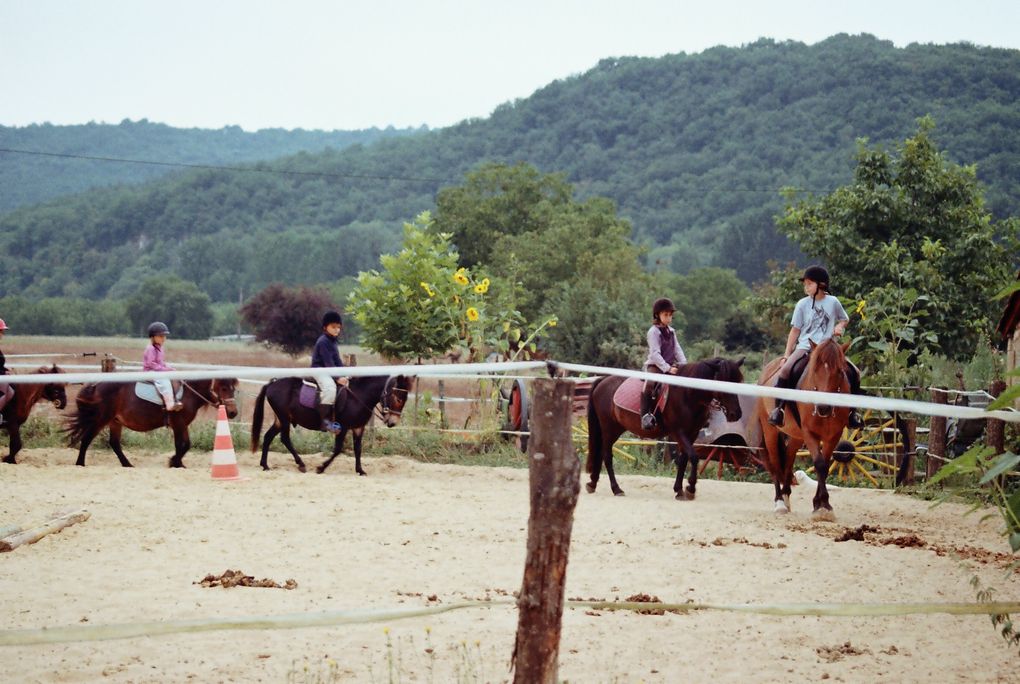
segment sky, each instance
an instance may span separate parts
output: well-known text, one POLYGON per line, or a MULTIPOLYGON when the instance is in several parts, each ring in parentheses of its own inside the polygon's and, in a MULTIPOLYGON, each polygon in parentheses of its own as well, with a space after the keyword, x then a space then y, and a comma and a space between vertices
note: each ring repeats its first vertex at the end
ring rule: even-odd
POLYGON ((854 0, 702 0, 305 0, 0 0, 0 125, 109 123, 144 119, 180 127, 219 128, 236 124, 249 132, 265 128, 336 130, 378 127, 444 127, 465 119, 486 117, 500 104, 526 97, 552 81, 586 72, 604 58, 700 52, 715 45, 740 46, 764 37, 812 44, 838 33, 869 33, 895 44, 968 42, 984 46, 1020 48, 1020 0, 854 0))

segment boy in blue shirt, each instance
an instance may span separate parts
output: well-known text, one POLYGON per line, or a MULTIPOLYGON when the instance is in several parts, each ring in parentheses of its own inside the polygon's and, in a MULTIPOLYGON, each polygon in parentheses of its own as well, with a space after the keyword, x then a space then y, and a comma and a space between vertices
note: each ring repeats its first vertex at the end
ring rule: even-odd
MULTIPOLYGON (((346 400, 346 392, 341 392, 338 401, 337 392, 337 385, 345 386, 349 383, 347 377, 334 377, 327 374, 313 376, 320 389, 318 410, 322 421, 322 429, 335 435, 339 433, 342 427, 336 420, 336 416, 341 414, 346 400)), ((337 311, 329 311, 323 316, 322 323, 323 332, 319 337, 314 347, 311 363, 312 368, 332 368, 344 366, 339 353, 338 337, 342 329, 342 317, 337 311)))

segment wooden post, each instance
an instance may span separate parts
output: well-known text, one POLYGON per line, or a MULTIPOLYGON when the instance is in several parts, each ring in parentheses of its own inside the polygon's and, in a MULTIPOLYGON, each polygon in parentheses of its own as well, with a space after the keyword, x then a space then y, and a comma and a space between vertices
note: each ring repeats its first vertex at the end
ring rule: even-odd
POLYGON ((526 561, 522 586, 517 603, 519 615, 515 646, 511 661, 515 683, 554 684, 558 681, 558 653, 565 586, 565 578, 574 511, 580 487, 580 462, 574 450, 571 435, 573 385, 567 380, 539 378, 532 383, 534 397, 529 448, 530 509, 526 561))
MULTIPOLYGON (((1004 444, 1004 421, 989 418, 986 425, 987 444, 994 449, 996 455, 1003 453, 1005 451, 1004 444)), ((989 394, 996 398, 1005 390, 1006 384, 1003 380, 996 380, 991 383, 989 390, 989 394)))
POLYGON ((445 390, 445 386, 444 379, 440 378, 438 381, 438 399, 440 418, 440 429, 448 429, 448 424, 446 411, 445 390))
POLYGON ((116 359, 108 354, 101 360, 101 372, 116 372, 116 359))
MULTIPOLYGON (((932 416, 930 422, 930 429, 928 439, 928 453, 926 467, 926 477, 931 478, 941 467, 946 456, 946 418, 941 416, 932 416)), ((948 396, 945 388, 936 388, 931 391, 931 399, 934 404, 948 404, 948 396)))
POLYGON ((916 432, 917 422, 916 418, 902 418, 905 427, 906 435, 906 443, 902 445, 904 464, 901 469, 904 470, 904 477, 903 484, 908 485, 914 484, 915 478, 915 473, 914 469, 915 465, 916 447, 916 432))

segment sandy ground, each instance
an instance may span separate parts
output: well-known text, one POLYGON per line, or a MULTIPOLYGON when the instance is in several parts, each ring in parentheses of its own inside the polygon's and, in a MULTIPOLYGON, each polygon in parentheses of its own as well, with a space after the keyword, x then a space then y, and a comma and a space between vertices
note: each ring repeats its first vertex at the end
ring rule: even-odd
MULTIPOLYGON (((278 470, 258 472, 254 455, 238 450, 244 482, 215 482, 208 475, 208 454, 192 453, 187 471, 165 469, 167 454, 134 455, 135 469, 121 469, 110 452, 93 458, 85 469, 73 467, 74 452, 62 449, 28 449, 17 466, 0 465, 0 524, 33 522, 62 507, 84 506, 92 519, 0 557, 1 629, 284 614, 312 611, 425 607, 488 597, 503 600, 521 586, 528 512, 526 470, 429 465, 398 458, 366 458, 367 478, 354 476, 352 459, 338 460, 326 475, 299 474, 282 454, 273 458, 278 470), (282 583, 293 578, 298 588, 204 588, 195 582, 229 568, 282 583)), ((702 480, 696 502, 674 502, 668 479, 623 475, 624 498, 613 498, 604 483, 594 496, 582 492, 576 512, 566 594, 571 598, 623 599, 642 592, 670 601, 734 603, 973 601, 972 575, 998 588, 997 600, 1020 599, 1020 577, 1004 575, 1006 544, 994 518, 983 522, 959 505, 938 506, 887 492, 843 489, 833 493, 838 523, 811 523, 809 495, 795 489, 793 514, 778 518, 771 513, 771 486, 702 480), (833 541, 846 527, 877 526, 867 541, 833 541), (901 548, 881 540, 916 535, 924 546, 901 548)), ((782 618, 715 612, 655 615, 573 609, 564 614, 559 677, 571 682, 795 681, 828 679, 847 682, 1016 681, 1018 657, 994 632, 987 617, 782 618)), ((9 682, 506 681, 517 619, 514 607, 503 605, 365 625, 266 631, 223 631, 68 644, 0 647, 2 679, 9 682)))

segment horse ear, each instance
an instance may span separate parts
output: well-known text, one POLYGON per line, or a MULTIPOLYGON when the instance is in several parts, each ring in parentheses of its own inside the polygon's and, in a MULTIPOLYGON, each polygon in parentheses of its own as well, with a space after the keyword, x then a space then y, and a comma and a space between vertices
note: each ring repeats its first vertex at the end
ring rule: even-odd
POLYGON ((736 363, 736 365, 738 368, 742 366, 744 362, 746 357, 742 356, 736 363))
POLYGON ((813 340, 809 338, 810 349, 813 350, 818 346, 813 340))

